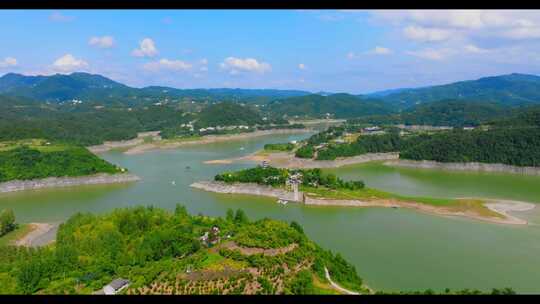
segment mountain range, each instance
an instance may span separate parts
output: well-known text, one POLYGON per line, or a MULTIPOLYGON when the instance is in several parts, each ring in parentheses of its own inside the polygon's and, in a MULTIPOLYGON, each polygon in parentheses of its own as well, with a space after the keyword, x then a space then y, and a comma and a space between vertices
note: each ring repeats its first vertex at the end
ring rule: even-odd
POLYGON ((74 73, 67 75, 58 74, 49 76, 28 76, 12 73, 0 77, 0 94, 11 96, 20 96, 53 103, 59 103, 75 99, 93 103, 131 105, 148 104, 165 101, 207 101, 214 102, 227 101, 266 104, 278 113, 293 115, 322 115, 329 113, 344 117, 351 117, 361 115, 382 114, 404 110, 420 104, 443 100, 456 100, 492 102, 507 106, 516 106, 540 104, 540 77, 535 75, 513 74, 487 77, 441 85, 418 88, 404 88, 387 90, 364 95, 355 95, 343 93, 335 94, 327 92, 313 93, 306 91, 296 90, 220 88, 210 89, 182 89, 160 86, 153 86, 141 88, 134 88, 102 76, 85 73, 74 73))

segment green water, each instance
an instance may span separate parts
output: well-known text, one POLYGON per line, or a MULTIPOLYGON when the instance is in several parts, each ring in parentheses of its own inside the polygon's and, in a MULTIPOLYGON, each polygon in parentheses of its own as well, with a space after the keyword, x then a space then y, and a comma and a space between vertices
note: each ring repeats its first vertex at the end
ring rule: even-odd
MULTIPOLYGON (((61 221, 77 212, 105 212, 114 208, 144 204, 151 204, 172 210, 177 203, 184 203, 190 212, 222 216, 228 208, 243 208, 252 219, 268 217, 301 223, 309 236, 324 247, 340 253, 357 267, 358 271, 368 284, 376 289, 397 290, 476 288, 481 289, 511 287, 520 292, 540 292, 540 225, 514 226, 486 223, 465 219, 434 216, 403 209, 328 207, 307 207, 293 204, 281 205, 270 199, 252 196, 215 194, 189 188, 188 185, 195 181, 212 179, 216 173, 226 170, 235 170, 251 166, 247 164, 205 165, 202 161, 241 156, 260 149, 266 143, 300 139, 309 135, 277 135, 210 145, 188 147, 175 150, 165 150, 130 156, 115 152, 104 154, 104 158, 129 169, 143 179, 139 182, 126 185, 102 185, 43 190, 0 195, 0 208, 13 208, 19 221, 33 221, 48 222, 61 221)), ((364 179, 368 186, 402 194, 447 197, 472 196, 513 199, 540 203, 540 178, 511 175, 443 172, 439 171, 389 168, 378 164, 368 164, 333 170, 343 177, 364 179)), ((540 213, 537 209, 520 215, 540 224, 540 213)))

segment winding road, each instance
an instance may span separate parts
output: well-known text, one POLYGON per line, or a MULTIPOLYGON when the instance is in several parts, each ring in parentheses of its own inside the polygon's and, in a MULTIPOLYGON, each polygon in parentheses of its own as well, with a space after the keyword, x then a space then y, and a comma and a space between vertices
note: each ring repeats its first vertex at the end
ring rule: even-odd
POLYGON ((329 272, 326 266, 324 267, 326 279, 329 281, 332 286, 333 287, 343 293, 351 295, 360 295, 360 293, 351 291, 344 288, 340 286, 336 283, 330 278, 329 272))

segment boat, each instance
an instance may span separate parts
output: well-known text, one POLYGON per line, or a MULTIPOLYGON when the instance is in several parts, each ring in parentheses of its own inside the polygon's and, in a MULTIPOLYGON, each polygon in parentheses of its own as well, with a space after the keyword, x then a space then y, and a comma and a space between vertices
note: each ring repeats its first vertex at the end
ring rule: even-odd
POLYGON ((192 168, 190 166, 186 166, 185 169, 188 170, 192 168))
POLYGON ((240 147, 240 150, 244 150, 245 148, 244 147, 240 147))
POLYGON ((287 200, 279 199, 278 199, 277 203, 285 205, 289 202, 287 200))
POLYGON ((174 181, 171 182, 172 185, 176 185, 176 182, 174 181))

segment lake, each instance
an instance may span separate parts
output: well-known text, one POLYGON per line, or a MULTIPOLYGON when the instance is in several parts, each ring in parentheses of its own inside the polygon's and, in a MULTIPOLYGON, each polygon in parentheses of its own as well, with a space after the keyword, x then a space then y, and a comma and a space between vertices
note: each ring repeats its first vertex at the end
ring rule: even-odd
MULTIPOLYGON (((435 216, 404 209, 333 207, 319 207, 290 204, 284 206, 271 199, 253 196, 216 194, 189 188, 192 182, 212 179, 215 174, 228 170, 236 170, 253 166, 245 163, 206 165, 202 161, 242 156, 262 148, 265 143, 274 143, 303 139, 310 134, 275 135, 243 140, 157 151, 136 155, 126 155, 119 152, 109 152, 102 155, 107 160, 126 168, 143 178, 140 182, 123 185, 98 185, 0 194, 0 208, 12 208, 20 222, 60 222, 77 212, 106 212, 115 208, 145 204, 173 210, 177 203, 183 203, 191 213, 201 213, 213 216, 223 216, 228 208, 241 208, 253 219, 267 217, 300 223, 308 235, 322 246, 339 253, 355 265, 361 277, 373 288, 394 291, 400 290, 477 288, 482 289, 510 287, 522 293, 540 292, 540 208, 518 215, 532 221, 530 226, 513 226, 481 222, 468 219, 435 216)), ((363 179, 369 187, 406 195, 442 197, 459 197, 470 196, 519 200, 540 203, 540 177, 500 174, 470 173, 387 167, 379 163, 371 163, 329 170, 346 179, 363 179)))

